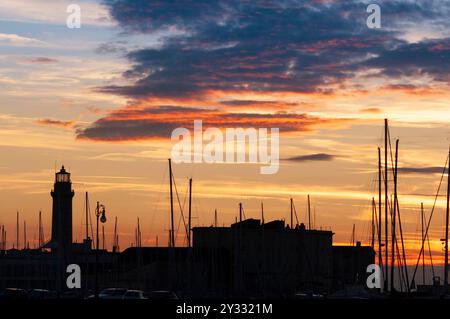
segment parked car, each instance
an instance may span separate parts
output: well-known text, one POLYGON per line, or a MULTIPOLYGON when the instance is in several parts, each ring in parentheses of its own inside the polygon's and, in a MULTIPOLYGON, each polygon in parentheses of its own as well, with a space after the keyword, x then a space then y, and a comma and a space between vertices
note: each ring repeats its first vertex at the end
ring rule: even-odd
MULTIPOLYGON (((59 297, 62 299, 83 299, 84 295, 83 292, 78 289, 74 290, 71 290, 63 292, 59 297)), ((90 292, 89 295, 91 294, 90 292)))
POLYGON ((29 291, 28 295, 30 299, 56 299, 57 297, 57 296, 56 292, 44 289, 33 289, 29 291))
POLYGON ((125 294, 123 295, 122 299, 127 300, 140 300, 147 299, 145 296, 144 292, 140 290, 127 290, 125 294))
POLYGON ((101 291, 100 291, 99 295, 99 299, 122 299, 122 298, 127 291, 127 289, 123 288, 108 288, 101 291))
POLYGON ((26 291, 26 290, 18 288, 5 288, 0 295, 0 299, 28 299, 28 295, 26 291))
POLYGON ((148 299, 179 299, 175 292, 169 291, 153 291, 148 294, 148 299))

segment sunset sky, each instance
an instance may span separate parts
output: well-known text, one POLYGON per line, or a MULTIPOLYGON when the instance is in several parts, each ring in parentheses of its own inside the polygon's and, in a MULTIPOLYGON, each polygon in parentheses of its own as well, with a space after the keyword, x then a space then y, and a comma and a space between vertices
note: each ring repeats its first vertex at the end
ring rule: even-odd
MULTIPOLYGON (((169 225, 168 159, 173 143, 170 139, 171 131, 178 127, 191 128, 195 119, 202 120, 204 127, 280 128, 280 168, 277 174, 263 175, 259 173, 260 164, 174 164, 173 168, 181 204, 185 203, 188 180, 192 176, 194 186, 193 225, 211 225, 217 208, 220 224, 230 225, 238 214, 238 203, 243 202, 246 218, 260 218, 260 203, 264 201, 265 219, 289 219, 289 198, 293 197, 300 221, 306 221, 306 196, 310 193, 317 228, 333 229, 335 243, 348 245, 354 223, 358 239, 367 245, 370 234, 371 198, 377 194, 377 146, 383 145, 383 118, 389 118, 392 142, 400 138, 399 168, 399 198, 409 259, 416 260, 420 226, 420 203, 424 202, 426 214, 429 215, 449 147, 450 124, 450 1, 377 1, 381 8, 381 29, 368 29, 366 7, 373 1, 293 0, 263 1, 222 1, 66 0, 0 0, 0 224, 6 225, 10 247, 15 234, 16 211, 27 221, 30 244, 36 243, 38 211, 43 210, 47 240, 51 217, 51 190, 56 169, 63 165, 71 171, 74 191, 74 240, 81 241, 84 192, 89 191, 92 208, 97 200, 107 208, 106 236, 110 247, 115 215, 119 220, 121 249, 133 242, 135 222, 140 217, 144 245, 154 245, 158 235, 160 245, 167 245, 169 225), (81 6, 81 29, 70 29, 66 26, 67 6, 72 3, 81 6)), ((445 200, 443 195, 438 201, 430 232, 432 246, 436 259, 442 258, 445 200)), ((177 244, 185 243, 178 205, 176 201, 177 244)), ((445 194, 445 182, 440 194, 445 194)))

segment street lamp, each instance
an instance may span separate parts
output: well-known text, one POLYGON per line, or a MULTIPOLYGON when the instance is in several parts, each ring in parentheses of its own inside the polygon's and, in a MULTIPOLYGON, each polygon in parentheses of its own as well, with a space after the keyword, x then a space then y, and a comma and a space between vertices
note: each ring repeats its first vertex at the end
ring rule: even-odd
POLYGON ((101 223, 105 223, 107 219, 106 218, 106 211, 105 206, 97 202, 97 205, 95 213, 96 217, 96 234, 95 265, 95 297, 98 298, 98 259, 99 239, 99 218, 101 223))

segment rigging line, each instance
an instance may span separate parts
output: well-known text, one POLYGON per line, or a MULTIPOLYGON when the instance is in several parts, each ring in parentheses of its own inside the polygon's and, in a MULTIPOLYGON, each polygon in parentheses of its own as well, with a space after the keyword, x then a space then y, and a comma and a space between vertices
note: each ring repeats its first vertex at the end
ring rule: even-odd
MULTIPOLYGON (((426 236, 427 238, 429 229, 434 212, 437 200, 445 173, 447 166, 449 160, 450 160, 449 156, 447 156, 447 157, 441 177, 435 197, 431 212, 428 221, 427 226, 425 232, 425 238, 426 236)), ((411 285, 414 281, 415 277, 420 260, 421 255, 424 249, 424 244, 425 240, 424 239, 420 240, 422 241, 421 249, 420 251, 418 260, 417 260, 412 279, 411 280, 411 285)))
POLYGON ((402 262, 400 253, 397 239, 395 239, 395 242, 397 250, 397 269, 400 280, 401 290, 403 293, 403 289, 405 282, 406 284, 407 287, 407 282, 405 279, 404 271, 403 266, 403 260, 402 262))
MULTIPOLYGON (((407 264, 406 258, 406 254, 404 244, 403 234, 402 225, 401 221, 399 204, 398 199, 398 195, 397 198, 394 202, 396 202, 397 208, 397 212, 399 224, 400 236, 401 244, 402 248, 403 260, 404 260, 405 272, 407 283, 409 283, 407 264)), ((409 292, 409 284, 408 287, 407 291, 409 292)))
MULTIPOLYGON (((435 277, 435 272, 433 259, 432 255, 430 242, 428 233, 425 237, 427 241, 428 250, 430 263, 431 264, 432 276, 435 277)), ((423 217, 423 221, 424 223, 426 219, 425 215, 425 212, 424 212, 423 217)), ((425 254, 425 252, 422 253, 425 254)))
MULTIPOLYGON (((184 217, 180 213, 180 217, 178 223, 176 232, 176 236, 178 235, 180 227, 181 222, 184 217)), ((184 211, 186 204, 186 202, 187 194, 189 190, 189 186, 188 186, 185 197, 184 198, 182 209, 180 205, 180 210, 184 211)), ((182 242, 187 244, 187 239, 186 237, 182 242)))
POLYGON ((431 264, 432 274, 434 278, 435 276, 435 272, 433 260, 431 251, 431 247, 429 239, 429 237, 427 234, 426 237, 428 245, 429 255, 431 264))
POLYGON ((185 218, 179 197, 177 188, 174 176, 173 177, 173 172, 172 174, 172 180, 174 185, 175 191, 175 192, 177 199, 179 205, 180 211, 182 218, 186 233, 187 236, 188 232, 188 231, 186 223, 185 218))
POLYGON ((298 218, 296 210, 295 203, 293 203, 293 208, 297 224, 298 226, 300 224, 298 218))
POLYGON ((93 242, 94 238, 93 224, 92 219, 91 210, 89 198, 88 196, 88 212, 90 224, 91 232, 91 239, 93 242))

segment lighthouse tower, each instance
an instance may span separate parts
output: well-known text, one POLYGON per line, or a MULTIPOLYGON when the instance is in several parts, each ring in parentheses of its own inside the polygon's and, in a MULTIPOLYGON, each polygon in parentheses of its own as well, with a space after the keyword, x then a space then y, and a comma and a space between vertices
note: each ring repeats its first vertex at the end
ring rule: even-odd
POLYGON ((50 192, 53 199, 52 220, 52 233, 51 246, 53 249, 60 250, 67 252, 71 251, 72 241, 72 200, 75 192, 72 189, 72 184, 70 178, 70 174, 65 169, 63 165, 61 170, 55 174, 55 178, 54 189, 50 192))

